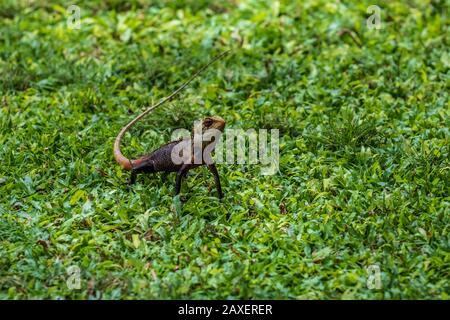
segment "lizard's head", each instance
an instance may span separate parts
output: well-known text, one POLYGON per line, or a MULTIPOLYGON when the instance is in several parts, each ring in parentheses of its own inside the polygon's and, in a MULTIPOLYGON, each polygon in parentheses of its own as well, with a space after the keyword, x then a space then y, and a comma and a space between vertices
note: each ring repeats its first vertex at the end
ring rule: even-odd
POLYGON ((202 132, 204 132, 209 129, 215 129, 220 131, 223 132, 225 127, 225 120, 218 116, 208 116, 210 117, 205 117, 202 121, 202 132))
POLYGON ((214 147, 218 140, 220 136, 223 132, 225 127, 225 120, 218 116, 209 116, 204 118, 201 122, 201 133, 200 130, 200 123, 197 123, 194 127, 192 134, 192 138, 200 134, 201 134, 202 147, 204 148, 212 143, 214 147))

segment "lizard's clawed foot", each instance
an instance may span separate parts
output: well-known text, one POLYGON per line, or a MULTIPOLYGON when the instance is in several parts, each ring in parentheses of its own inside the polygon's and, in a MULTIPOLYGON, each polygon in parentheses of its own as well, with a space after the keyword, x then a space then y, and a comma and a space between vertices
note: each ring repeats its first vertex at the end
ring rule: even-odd
POLYGON ((179 193, 174 195, 174 199, 177 199, 175 198, 180 199, 178 200, 182 203, 185 203, 187 201, 187 197, 179 193))
POLYGON ((136 182, 135 179, 131 178, 127 180, 126 184, 126 188, 128 191, 132 191, 132 187, 135 183, 136 182))

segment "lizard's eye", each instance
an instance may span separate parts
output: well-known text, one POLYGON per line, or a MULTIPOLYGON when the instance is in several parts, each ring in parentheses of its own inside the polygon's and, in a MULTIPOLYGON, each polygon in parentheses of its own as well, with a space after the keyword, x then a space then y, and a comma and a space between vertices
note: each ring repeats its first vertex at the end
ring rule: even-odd
POLYGON ((213 121, 212 119, 208 118, 204 120, 204 125, 208 127, 212 125, 213 121))

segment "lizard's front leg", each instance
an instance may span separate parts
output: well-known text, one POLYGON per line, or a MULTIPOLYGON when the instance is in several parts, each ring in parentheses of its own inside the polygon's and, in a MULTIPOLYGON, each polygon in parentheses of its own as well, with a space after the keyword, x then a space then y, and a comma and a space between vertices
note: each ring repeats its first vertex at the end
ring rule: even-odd
POLYGON ((221 199, 223 198, 223 194, 220 181, 220 178, 216 167, 215 164, 212 164, 208 165, 208 168, 214 176, 216 186, 218 194, 219 199, 221 199))

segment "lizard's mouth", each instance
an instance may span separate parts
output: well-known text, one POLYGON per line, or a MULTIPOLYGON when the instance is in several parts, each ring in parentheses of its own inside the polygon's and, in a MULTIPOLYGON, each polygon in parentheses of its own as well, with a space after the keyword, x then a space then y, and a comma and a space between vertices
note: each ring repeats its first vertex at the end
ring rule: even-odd
POLYGON ((223 132, 223 131, 225 127, 226 123, 224 119, 218 116, 214 116, 209 118, 213 120, 213 123, 212 127, 223 132))
POLYGON ((224 131, 225 126, 225 122, 222 122, 221 124, 220 122, 217 128, 219 130, 222 132, 224 131))

